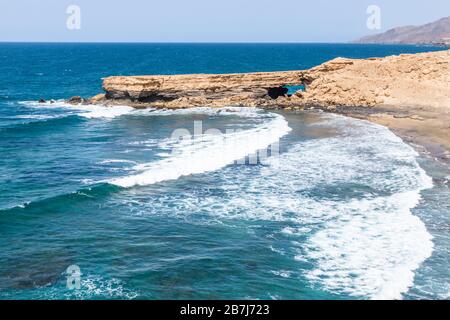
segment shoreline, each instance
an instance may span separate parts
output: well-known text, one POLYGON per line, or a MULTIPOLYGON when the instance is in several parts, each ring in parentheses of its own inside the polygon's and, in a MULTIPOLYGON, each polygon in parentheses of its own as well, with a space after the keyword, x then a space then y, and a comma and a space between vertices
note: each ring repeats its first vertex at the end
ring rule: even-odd
POLYGON ((321 109, 326 112, 337 114, 358 119, 366 120, 387 127, 395 134, 401 138, 421 154, 434 160, 450 168, 450 114, 446 113, 440 113, 434 114, 428 110, 424 111, 416 108, 406 107, 401 108, 385 107, 362 108, 354 107, 340 107, 333 111, 321 109))
POLYGON ((87 99, 77 96, 69 99, 67 103, 103 105, 112 108, 122 105, 138 108, 157 108, 180 109, 205 106, 212 107, 228 107, 232 106, 255 107, 271 110, 301 110, 316 109, 370 121, 387 127, 422 153, 430 155, 450 166, 450 50, 437 51, 413 54, 403 54, 378 58, 356 59, 336 58, 307 70, 297 70, 278 72, 269 72, 218 74, 149 75, 139 76, 112 76, 103 79, 103 93, 87 99))

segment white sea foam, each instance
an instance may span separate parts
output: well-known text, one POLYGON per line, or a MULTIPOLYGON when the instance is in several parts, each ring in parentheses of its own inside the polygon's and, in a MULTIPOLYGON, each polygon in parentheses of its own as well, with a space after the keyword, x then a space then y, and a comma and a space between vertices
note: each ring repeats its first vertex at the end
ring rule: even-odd
POLYGON ((286 120, 280 115, 272 115, 271 119, 266 121, 252 129, 245 130, 217 135, 204 135, 199 139, 183 139, 177 142, 177 145, 172 152, 172 156, 161 160, 136 166, 134 169, 141 172, 134 175, 111 180, 110 183, 123 187, 130 187, 140 185, 148 185, 164 181, 177 179, 183 176, 213 171, 220 169, 236 161, 267 147, 273 143, 277 143, 279 139, 285 135, 291 130, 288 125, 286 120))
POLYGON ((160 109, 150 108, 138 110, 132 114, 142 116, 168 116, 179 115, 200 114, 212 116, 219 115, 231 115, 239 117, 252 118, 258 118, 264 115, 268 115, 262 110, 254 107, 233 107, 228 107, 219 108, 207 107, 200 107, 181 109, 160 109))
MULTIPOLYGON (((310 209, 321 223, 321 227, 307 242, 306 248, 296 258, 315 262, 316 268, 305 273, 307 278, 334 292, 341 292, 355 296, 366 296, 373 299, 400 299, 414 282, 414 272, 424 260, 431 256, 433 248, 432 237, 427 231, 423 222, 410 211, 420 202, 420 191, 432 187, 432 180, 416 162, 417 153, 386 128, 364 122, 353 122, 346 130, 349 135, 308 143, 296 151, 303 154, 299 159, 308 176, 314 178, 313 185, 321 181, 333 184, 348 182, 365 185, 382 192, 366 191, 363 197, 357 197, 347 201, 331 200, 321 200, 309 202, 310 209)), ((337 117, 333 119, 343 125, 351 120, 337 117)))
MULTIPOLYGON (((266 113, 260 109, 252 107, 227 107, 223 108, 201 107, 182 109, 157 109, 153 108, 137 109, 127 106, 109 106, 89 104, 70 104, 63 100, 55 100, 42 103, 36 101, 21 101, 19 103, 30 108, 39 109, 51 109, 56 108, 68 110, 72 114, 87 118, 113 118, 124 115, 145 116, 169 116, 178 115, 201 114, 212 116, 221 115, 232 115, 238 117, 252 118, 253 117, 258 118, 265 115, 266 113)), ((34 117, 37 115, 29 115, 34 117)))
POLYGON ((171 154, 166 152, 163 152, 155 154, 160 157, 170 157, 171 155, 171 154))
POLYGON ((77 299, 108 298, 122 299, 131 300, 136 298, 138 294, 132 290, 126 289, 121 281, 115 278, 106 280, 100 277, 91 276, 86 278, 82 278, 80 284, 81 288, 73 293, 77 299))
POLYGON ((35 114, 32 114, 28 115, 18 115, 11 118, 18 119, 22 119, 29 120, 27 119, 34 120, 47 120, 52 119, 59 118, 62 116, 47 115, 35 114))
MULTIPOLYGON (((432 180, 418 164, 416 152, 386 128, 368 122, 332 116, 329 120, 316 126, 335 126, 343 132, 333 137, 313 139, 298 142, 274 161, 269 160, 268 165, 256 168, 242 167, 228 167, 214 173, 219 184, 215 186, 219 191, 198 199, 198 192, 185 192, 181 195, 169 195, 155 199, 142 212, 155 214, 186 215, 197 212, 208 212, 211 220, 246 220, 279 222, 282 226, 279 233, 292 243, 292 252, 285 248, 282 255, 289 254, 302 265, 306 262, 310 267, 299 272, 315 286, 334 293, 369 299, 399 299, 414 284, 414 271, 432 254, 433 248, 432 236, 428 233, 424 224, 412 211, 421 199, 421 191, 432 187, 432 180), (171 204, 177 202, 177 211, 171 204)), ((160 162, 161 167, 149 168, 147 173, 119 181, 122 185, 132 185, 157 180, 159 168, 166 179, 168 175, 163 169, 173 165, 167 162, 160 162)), ((208 158, 199 160, 206 168, 212 160, 217 161, 208 153, 212 150, 207 143, 208 158)), ((266 127, 286 127, 277 120, 266 127)), ((186 171, 177 171, 170 173, 175 177, 186 171)), ((178 157, 175 161, 176 169, 182 163, 178 157)))
POLYGON ((135 110, 131 107, 125 106, 120 106, 106 107, 98 105, 77 105, 73 107, 82 112, 77 115, 87 118, 113 118, 124 115, 129 114, 135 110))
POLYGON ((83 179, 79 181, 81 182, 81 183, 85 185, 90 185, 96 182, 92 179, 83 179))
POLYGON ((69 111, 69 115, 72 114, 91 119, 96 118, 108 118, 110 119, 130 113, 134 111, 134 108, 127 106, 116 106, 108 107, 100 105, 85 104, 78 104, 74 105, 68 103, 63 100, 56 100, 58 101, 41 103, 34 101, 24 101, 20 103, 28 107, 39 109, 46 108, 55 108, 64 109, 69 111))
MULTIPOLYGON (((151 202, 151 210, 173 214, 185 214, 201 211, 223 219, 269 220, 290 223, 279 231, 294 243, 294 259, 312 264, 312 269, 302 270, 303 276, 313 284, 337 294, 376 299, 399 299, 414 284, 414 272, 433 252, 432 236, 428 233, 423 222, 411 211, 420 202, 422 190, 432 187, 432 180, 416 162, 417 153, 386 128, 366 122, 332 116, 323 126, 334 125, 344 132, 334 137, 308 140, 295 145, 275 162, 271 162, 249 179, 246 172, 240 172, 232 168, 221 170, 221 188, 224 192, 219 196, 212 195, 199 201, 197 194, 184 193, 177 200, 177 212, 171 207, 164 207, 174 201, 151 202)), ((154 162, 134 166, 136 174, 108 181, 123 187, 152 184, 193 174, 216 171, 277 141, 291 130, 283 116, 272 115, 255 128, 220 136, 206 136, 200 141, 163 140, 157 145, 163 149, 176 150, 172 154, 154 162)), ((153 110, 137 111, 127 108, 110 113, 115 107, 61 105, 46 103, 46 107, 65 107, 84 117, 113 117, 124 114, 155 116, 193 113, 218 114, 218 109, 200 108, 184 110, 153 110)), ((248 115, 231 109, 219 113, 250 117, 261 117, 260 111, 247 109, 248 115)))
POLYGON ((332 208, 320 208, 324 211, 332 209, 339 215, 324 223, 321 230, 316 233, 309 240, 303 254, 299 255, 299 259, 305 258, 316 263, 316 267, 313 271, 307 272, 306 277, 312 281, 320 284, 330 291, 346 293, 355 296, 367 296, 373 299, 401 299, 401 295, 407 291, 414 281, 414 271, 419 267, 420 263, 430 256, 433 248, 431 237, 421 220, 412 214, 410 210, 417 204, 420 198, 417 191, 410 191, 389 196, 365 200, 353 200, 347 203, 337 204, 332 208))
POLYGON ((98 163, 101 164, 108 164, 121 163, 136 164, 136 162, 131 160, 119 159, 107 159, 102 161, 98 163))
POLYGON ((278 270, 273 270, 270 272, 277 276, 279 276, 285 278, 290 278, 292 273, 293 272, 283 270, 277 271, 278 270))
MULTIPOLYGON (((427 231, 423 222, 410 212, 421 200, 420 191, 432 187, 432 180, 416 162, 417 153, 387 129, 373 124, 337 117, 332 119, 347 130, 343 136, 312 141, 299 145, 290 152, 291 160, 295 159, 306 187, 320 192, 332 193, 320 199, 303 199, 289 202, 301 214, 297 217, 301 223, 319 224, 320 228, 311 236, 296 258, 302 261, 314 262, 316 268, 304 274, 308 279, 331 291, 375 299, 400 299, 414 282, 414 272, 424 260, 431 256, 433 248, 432 237, 427 231), (343 183, 350 183, 350 192, 360 185, 368 186, 368 189, 346 201, 333 197, 334 189, 343 183)), ((289 166, 294 164, 281 159, 280 164, 289 166)))

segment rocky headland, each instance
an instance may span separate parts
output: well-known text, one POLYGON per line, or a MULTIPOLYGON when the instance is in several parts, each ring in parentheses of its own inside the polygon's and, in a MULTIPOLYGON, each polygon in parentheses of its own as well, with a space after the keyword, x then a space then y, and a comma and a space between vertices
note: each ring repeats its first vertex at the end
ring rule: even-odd
POLYGON ((219 107, 234 106, 252 106, 290 110, 319 109, 369 120, 389 127, 410 142, 423 146, 437 157, 450 162, 450 50, 417 54, 406 54, 381 58, 355 59, 337 58, 308 70, 234 74, 204 74, 148 76, 114 76, 103 79, 103 88, 105 92, 89 99, 73 97, 68 102, 99 104, 108 106, 127 105, 139 108, 185 108, 201 106, 219 107), (291 93, 293 87, 300 90, 291 93))

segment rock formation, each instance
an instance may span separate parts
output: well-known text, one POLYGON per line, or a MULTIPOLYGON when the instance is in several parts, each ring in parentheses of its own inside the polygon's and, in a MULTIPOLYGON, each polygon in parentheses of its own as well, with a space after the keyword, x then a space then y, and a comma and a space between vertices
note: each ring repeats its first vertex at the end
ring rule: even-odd
POLYGON ((282 86, 289 85, 299 85, 302 81, 303 71, 297 71, 284 72, 247 73, 239 74, 207 74, 152 76, 111 77, 103 79, 103 88, 106 93, 103 99, 97 95, 94 100, 112 103, 123 103, 137 107, 155 107, 180 108, 198 106, 221 106, 234 105, 261 106, 274 103, 276 98, 283 96, 289 91, 282 86))
MULTIPOLYGON (((333 109, 339 106, 354 107, 370 107, 384 105, 437 106, 450 105, 450 50, 426 53, 392 56, 384 58, 356 59, 337 58, 311 69, 299 71, 228 74, 205 74, 153 76, 126 76, 108 77, 103 80, 103 88, 106 93, 97 95, 85 102, 108 105, 128 105, 139 108, 151 107, 162 108, 183 108, 199 106, 221 107, 226 106, 250 106, 286 108, 294 108, 317 107, 325 109, 333 109), (305 90, 288 96, 288 86, 304 86, 305 90)), ((74 97, 68 101, 75 104, 82 101, 80 97, 74 97)))
POLYGON ((421 106, 425 107, 444 106, 450 107, 450 50, 429 53, 413 54, 406 54, 381 58, 374 58, 357 60, 339 58, 331 61, 309 70, 303 77, 309 81, 306 92, 301 92, 297 94, 303 104, 329 108, 340 106, 370 107, 383 105, 388 106, 421 106))
POLYGON ((450 50, 436 52, 357 60, 353 59, 338 58, 308 70, 301 71, 208 75, 204 74, 190 75, 159 76, 115 77, 104 78, 103 86, 106 94, 99 94, 89 99, 75 97, 69 100, 70 103, 100 104, 105 106, 128 105, 140 108, 150 107, 159 108, 185 108, 199 106, 255 106, 267 108, 302 109, 314 107, 372 121, 387 126, 414 145, 420 145, 436 157, 450 163, 450 50), (305 89, 289 96, 287 86, 296 86, 301 84, 305 89))

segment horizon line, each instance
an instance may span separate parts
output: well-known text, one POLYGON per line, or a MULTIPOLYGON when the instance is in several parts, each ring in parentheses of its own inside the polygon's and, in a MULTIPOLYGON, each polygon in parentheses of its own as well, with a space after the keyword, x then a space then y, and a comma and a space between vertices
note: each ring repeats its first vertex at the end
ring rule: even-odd
POLYGON ((144 43, 173 44, 171 43, 179 44, 177 43, 186 44, 195 44, 197 43, 202 44, 206 44, 210 43, 214 44, 229 43, 233 44, 244 43, 242 44, 255 43, 257 44, 262 43, 270 43, 268 44, 277 43, 282 43, 280 44, 289 43, 295 43, 293 44, 302 43, 350 43, 348 42, 340 41, 332 42, 334 41, 329 42, 319 41, 30 41, 16 40, 8 41, 0 40, 0 43, 144 43))
POLYGON ((434 46, 431 44, 407 44, 385 43, 355 43, 351 41, 345 42, 328 42, 316 41, 318 42, 310 41, 300 42, 292 41, 283 42, 281 41, 251 41, 247 42, 241 41, 216 41, 218 42, 210 41, 197 41, 199 42, 193 41, 153 41, 155 42, 149 41, 20 41, 4 41, 0 40, 0 44, 330 44, 343 45, 347 44, 358 45, 391 45, 414 46, 420 46, 424 45, 429 46, 434 46))

